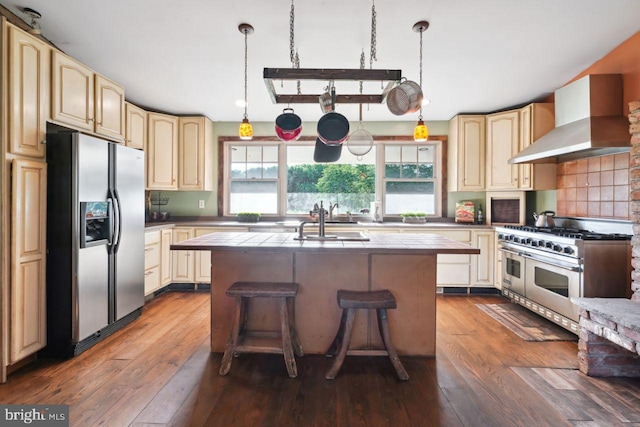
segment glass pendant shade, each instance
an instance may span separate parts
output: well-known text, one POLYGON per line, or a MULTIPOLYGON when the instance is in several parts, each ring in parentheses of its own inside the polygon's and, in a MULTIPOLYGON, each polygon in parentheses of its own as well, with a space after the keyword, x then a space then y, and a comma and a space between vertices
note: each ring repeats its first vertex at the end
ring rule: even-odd
POLYGON ((414 141, 417 142, 423 142, 427 141, 428 135, 428 131, 427 127, 422 119, 420 119, 414 129, 414 141))
POLYGON ((252 140, 253 136, 253 131, 252 126, 248 119, 248 118, 245 117, 241 123, 239 127, 239 131, 238 131, 240 139, 243 140, 252 140))

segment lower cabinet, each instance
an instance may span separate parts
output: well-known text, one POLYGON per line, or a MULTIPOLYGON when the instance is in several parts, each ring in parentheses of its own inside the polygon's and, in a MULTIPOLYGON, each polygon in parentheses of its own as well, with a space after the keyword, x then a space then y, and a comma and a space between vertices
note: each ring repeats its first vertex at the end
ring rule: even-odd
POLYGON ((170 245, 172 241, 172 228, 149 231, 145 232, 145 278, 144 282, 145 288, 145 295, 148 295, 163 287, 171 282, 171 258, 170 245))
MULTIPOLYGON (((437 268, 437 287, 494 287, 495 239, 495 233, 493 229, 476 229, 446 230, 428 229, 400 229, 401 232, 414 233, 428 233, 435 234, 479 248, 481 252, 479 255, 462 255, 444 254, 438 255, 437 268)), ((394 232, 387 228, 386 232, 394 232)))
POLYGON ((12 364, 19 361, 45 347, 46 341, 46 206, 47 163, 43 162, 14 159, 12 163, 11 218, 13 222, 11 230, 10 305, 10 349, 9 362, 12 364))
MULTIPOLYGON (((209 251, 172 251, 172 264, 173 268, 172 277, 172 282, 177 283, 210 283, 211 279, 211 257, 209 251)), ((173 242, 177 243, 191 238, 201 236, 215 232, 244 232, 248 231, 248 227, 175 227, 173 230, 173 242)))

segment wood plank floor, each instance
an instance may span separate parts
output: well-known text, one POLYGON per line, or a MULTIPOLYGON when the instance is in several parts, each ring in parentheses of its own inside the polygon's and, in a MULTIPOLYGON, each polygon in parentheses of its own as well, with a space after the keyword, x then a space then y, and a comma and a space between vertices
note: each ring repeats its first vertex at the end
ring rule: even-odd
POLYGON ((412 379, 406 382, 398 380, 388 359, 383 357, 348 357, 334 382, 323 379, 330 362, 322 356, 308 356, 298 359, 298 379, 289 379, 281 355, 242 355, 234 361, 230 374, 223 378, 217 374, 222 355, 209 353, 209 295, 204 293, 165 293, 148 304, 138 320, 76 358, 66 361, 40 360, 10 376, 8 383, 0 385, 0 402, 22 404, 70 404, 71 426, 86 426, 384 426, 640 426, 640 379, 598 379, 586 377, 577 370, 577 344, 573 342, 524 342, 474 305, 507 302, 499 296, 437 296, 437 354, 435 358, 400 358, 412 379))

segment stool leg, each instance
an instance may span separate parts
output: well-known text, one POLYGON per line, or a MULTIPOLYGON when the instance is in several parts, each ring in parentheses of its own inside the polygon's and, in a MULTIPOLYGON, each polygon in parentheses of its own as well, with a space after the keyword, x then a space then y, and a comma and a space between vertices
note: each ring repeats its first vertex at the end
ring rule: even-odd
POLYGON ((290 322, 287 298, 281 298, 280 301, 281 327, 282 341, 283 355, 288 373, 291 378, 295 378, 297 375, 297 368, 293 352, 290 322))
POLYGON ((388 320, 387 309, 381 308, 377 310, 378 324, 381 335, 389 357, 395 369, 398 376, 401 380, 408 380, 409 376, 401 363, 392 343, 391 338, 388 320))
POLYGON ((294 351, 296 356, 300 357, 304 356, 303 348, 299 340, 296 329, 295 324, 295 299, 288 297, 287 300, 287 306, 289 314, 289 318, 290 332, 292 339, 292 343, 294 351))
POLYGON ((326 353, 326 357, 331 357, 335 356, 338 351, 339 344, 343 337, 346 323, 346 309, 343 309, 339 326, 338 330, 335 337, 326 353))
POLYGON ((235 312, 232 328, 221 364, 219 375, 225 375, 229 372, 236 346, 237 346, 238 338, 241 328, 242 316, 246 311, 245 303, 241 297, 236 297, 235 312))
POLYGON ((343 310, 343 318, 335 341, 337 341, 342 329, 342 336, 338 343, 337 354, 332 366, 325 376, 326 379, 334 379, 339 371, 342 365, 348 350, 355 314, 355 309, 349 308, 343 310))

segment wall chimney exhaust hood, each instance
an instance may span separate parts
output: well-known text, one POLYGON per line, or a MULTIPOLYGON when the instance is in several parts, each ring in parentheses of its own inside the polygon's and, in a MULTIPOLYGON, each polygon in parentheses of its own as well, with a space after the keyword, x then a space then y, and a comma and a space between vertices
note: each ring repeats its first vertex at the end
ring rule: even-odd
POLYGON ((555 128, 540 138, 509 160, 509 164, 528 163, 555 163, 628 151, 630 150, 629 120, 622 114, 622 76, 618 74, 601 74, 599 75, 587 75, 555 91, 555 128))

